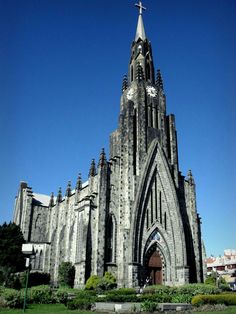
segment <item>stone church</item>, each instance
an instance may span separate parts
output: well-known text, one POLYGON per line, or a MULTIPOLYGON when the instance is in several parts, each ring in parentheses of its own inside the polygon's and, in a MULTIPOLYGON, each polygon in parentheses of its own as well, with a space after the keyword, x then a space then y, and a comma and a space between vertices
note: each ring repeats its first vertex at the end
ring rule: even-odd
POLYGON ((200 220, 196 206, 195 183, 190 170, 185 178, 179 171, 177 137, 174 114, 166 114, 166 99, 160 70, 155 73, 151 44, 146 35, 143 22, 141 1, 138 3, 139 13, 136 34, 131 46, 131 53, 128 69, 128 75, 123 78, 118 127, 110 136, 110 153, 108 158, 102 148, 97 164, 92 160, 87 181, 83 183, 79 174, 74 190, 69 181, 64 197, 60 188, 56 197, 35 193, 26 182, 21 182, 15 202, 14 222, 20 226, 26 241, 34 244, 36 256, 32 263, 32 269, 50 273, 52 282, 57 284, 58 270, 61 261, 71 261, 76 268, 75 287, 82 287, 91 274, 103 275, 106 270, 116 275, 118 286, 133 287, 141 285, 147 278, 151 278, 152 284, 176 285, 203 281, 203 265, 200 220))

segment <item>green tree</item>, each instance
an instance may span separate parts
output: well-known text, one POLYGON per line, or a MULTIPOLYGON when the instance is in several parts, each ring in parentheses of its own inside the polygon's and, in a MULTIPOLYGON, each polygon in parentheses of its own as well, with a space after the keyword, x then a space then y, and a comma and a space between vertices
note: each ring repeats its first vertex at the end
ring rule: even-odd
POLYGON ((4 284, 7 285, 7 282, 10 277, 10 274, 24 270, 25 265, 25 261, 24 256, 22 252, 22 244, 25 242, 20 227, 15 224, 10 222, 8 225, 6 222, 2 225, 0 225, 0 284, 4 284))
POLYGON ((74 283, 75 273, 75 268, 72 264, 71 262, 62 262, 59 267, 59 285, 62 286, 66 286, 73 287, 74 283))
POLYGON ((210 275, 209 274, 205 280, 205 284, 208 284, 216 286, 217 280, 217 273, 214 271, 212 271, 210 275))

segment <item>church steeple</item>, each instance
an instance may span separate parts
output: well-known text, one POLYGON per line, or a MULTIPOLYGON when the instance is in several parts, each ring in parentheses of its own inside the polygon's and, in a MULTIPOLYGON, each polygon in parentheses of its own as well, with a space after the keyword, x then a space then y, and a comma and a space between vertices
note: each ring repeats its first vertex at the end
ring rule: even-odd
POLYGON ((136 32, 135 39, 132 44, 131 51, 131 57, 129 67, 129 76, 128 74, 129 80, 128 82, 130 86, 133 81, 140 82, 140 77, 136 71, 139 67, 139 73, 142 69, 143 76, 143 80, 151 84, 155 83, 154 73, 154 69, 152 57, 152 52, 151 45, 146 36, 143 20, 142 12, 147 8, 143 7, 141 0, 139 3, 134 5, 139 8, 139 14, 136 32))
POLYGON ((135 41, 138 41, 138 39, 145 40, 146 38, 146 36, 143 22, 142 15, 142 10, 146 10, 146 8, 142 6, 142 2, 140 1, 139 0, 139 4, 135 4, 136 7, 139 7, 139 14, 137 26, 136 32, 135 41))

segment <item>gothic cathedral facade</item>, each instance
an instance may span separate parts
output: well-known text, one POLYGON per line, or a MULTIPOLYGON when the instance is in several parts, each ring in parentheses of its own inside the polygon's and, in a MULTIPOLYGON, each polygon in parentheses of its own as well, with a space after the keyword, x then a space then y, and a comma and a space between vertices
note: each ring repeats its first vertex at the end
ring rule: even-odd
POLYGON ((79 175, 75 189, 69 183, 64 197, 59 189, 57 197, 34 193, 26 182, 21 182, 14 209, 14 222, 20 226, 26 241, 33 244, 37 254, 32 264, 32 269, 50 273, 52 282, 57 282, 59 264, 64 261, 71 261, 76 268, 75 287, 83 287, 90 274, 102 276, 106 270, 115 274, 119 287, 135 287, 141 285, 150 276, 153 284, 178 285, 195 282, 203 282, 202 246, 200 220, 196 206, 195 183, 190 170, 186 178, 179 172, 177 137, 174 114, 166 115, 166 100, 160 71, 155 75, 151 45, 146 36, 142 16, 142 6, 140 10, 135 39, 132 44, 128 73, 123 80, 118 128, 110 135, 110 155, 108 160, 103 149, 100 154, 98 165, 92 160, 88 181, 83 183, 79 175))

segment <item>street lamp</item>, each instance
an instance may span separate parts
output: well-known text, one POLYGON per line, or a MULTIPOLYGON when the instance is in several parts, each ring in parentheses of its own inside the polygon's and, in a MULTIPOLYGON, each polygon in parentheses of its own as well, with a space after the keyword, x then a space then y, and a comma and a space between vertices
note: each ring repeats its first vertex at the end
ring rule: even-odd
POLYGON ((30 260, 35 254, 33 244, 32 244, 26 243, 28 244, 22 244, 22 252, 26 257, 26 263, 25 265, 27 269, 26 274, 25 292, 24 296, 23 311, 25 312, 26 307, 27 295, 28 283, 30 268, 30 260))

